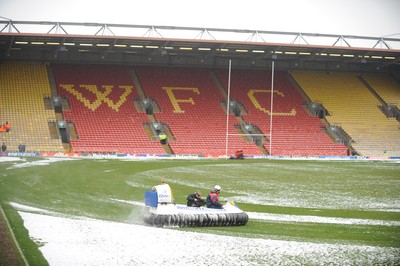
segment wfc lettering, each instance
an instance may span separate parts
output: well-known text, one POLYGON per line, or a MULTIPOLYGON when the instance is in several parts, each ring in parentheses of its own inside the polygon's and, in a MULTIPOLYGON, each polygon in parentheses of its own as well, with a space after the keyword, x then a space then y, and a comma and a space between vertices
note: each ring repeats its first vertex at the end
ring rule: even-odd
POLYGON ((195 104, 194 100, 191 97, 187 99, 177 99, 175 96, 174 91, 191 91, 196 94, 200 96, 200 92, 198 88, 177 87, 162 87, 163 90, 165 90, 174 108, 174 113, 184 113, 185 111, 181 109, 180 104, 181 103, 190 103, 193 105, 195 104))
MULTIPOLYGON (((191 96, 185 99, 179 98, 176 95, 177 92, 184 91, 188 91, 193 93, 193 95, 200 95, 200 91, 198 88, 182 87, 162 87, 166 92, 174 109, 173 112, 176 113, 186 113, 182 109, 180 105, 182 103, 190 103, 191 105, 195 105, 195 101, 191 96)), ((280 116, 295 116, 297 112, 295 108, 293 108, 288 112, 275 111, 273 112, 266 108, 261 105, 258 99, 261 97, 267 97, 271 94, 271 90, 258 90, 250 89, 247 94, 249 98, 255 107, 259 110, 269 115, 280 116)), ((284 93, 278 90, 274 90, 274 96, 285 97, 284 93)))
POLYGON ((107 104, 111 108, 117 112, 121 106, 126 100, 128 96, 132 91, 133 87, 131 86, 118 86, 118 88, 123 90, 123 92, 119 97, 118 101, 114 102, 114 101, 110 99, 111 94, 115 85, 101 85, 102 91, 99 90, 97 85, 79 85, 80 90, 75 89, 74 85, 68 84, 60 84, 60 88, 64 89, 76 97, 76 99, 83 103, 90 110, 94 111, 103 103, 107 104), (95 96, 95 101, 90 101, 83 93, 85 90, 95 96))
MULTIPOLYGON (((290 112, 278 112, 274 111, 272 112, 268 109, 261 106, 261 105, 257 99, 256 95, 259 94, 266 94, 261 97, 265 97, 271 95, 272 90, 249 90, 247 94, 249 98, 252 102, 255 107, 261 111, 269 115, 280 116, 295 116, 296 114, 296 109, 292 108, 290 112)), ((273 94, 277 96, 284 97, 284 93, 278 90, 273 90, 273 94)))

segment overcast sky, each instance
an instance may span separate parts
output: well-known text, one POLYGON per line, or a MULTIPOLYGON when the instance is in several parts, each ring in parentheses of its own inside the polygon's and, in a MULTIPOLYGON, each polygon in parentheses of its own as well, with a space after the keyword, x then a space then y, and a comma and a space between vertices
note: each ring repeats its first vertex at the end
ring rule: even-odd
POLYGON ((230 0, 204 0, 200 1, 180 0, 115 0, 111 1, 95 0, 70 0, 66 1, 54 0, 0 0, 0 16, 14 20, 72 22, 123 23, 123 24, 180 26, 213 28, 260 30, 315 33, 323 33, 379 37, 395 34, 396 39, 400 37, 400 0, 248 0, 244 1, 230 0))

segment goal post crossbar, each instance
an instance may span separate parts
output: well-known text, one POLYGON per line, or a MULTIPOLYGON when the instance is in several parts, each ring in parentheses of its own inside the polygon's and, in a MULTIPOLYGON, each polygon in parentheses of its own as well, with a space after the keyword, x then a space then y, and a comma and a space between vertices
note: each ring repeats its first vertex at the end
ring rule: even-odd
POLYGON ((228 134, 226 135, 233 136, 270 136, 270 134, 228 134))

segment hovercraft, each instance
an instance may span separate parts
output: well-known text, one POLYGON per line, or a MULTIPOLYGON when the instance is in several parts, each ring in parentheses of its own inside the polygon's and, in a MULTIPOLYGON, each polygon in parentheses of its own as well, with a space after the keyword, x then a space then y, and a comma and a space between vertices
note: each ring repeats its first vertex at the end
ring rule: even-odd
POLYGON ((145 204, 148 208, 148 212, 144 215, 143 219, 146 224, 158 227, 193 227, 216 226, 236 226, 245 225, 248 220, 248 215, 244 211, 240 210, 236 204, 232 201, 224 204, 222 209, 217 209, 202 207, 191 207, 181 204, 174 204, 171 189, 168 184, 163 184, 154 187, 153 189, 145 192, 145 204))

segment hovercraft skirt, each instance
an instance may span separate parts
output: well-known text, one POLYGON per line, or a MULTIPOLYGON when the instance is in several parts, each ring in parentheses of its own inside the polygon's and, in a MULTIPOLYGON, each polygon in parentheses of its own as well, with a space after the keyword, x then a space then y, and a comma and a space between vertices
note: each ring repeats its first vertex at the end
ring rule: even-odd
POLYGON ((199 214, 158 214, 149 212, 144 215, 144 222, 150 225, 160 227, 168 226, 189 227, 217 226, 238 226, 245 225, 248 220, 248 216, 245 212, 239 213, 221 213, 199 214))

